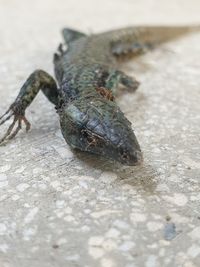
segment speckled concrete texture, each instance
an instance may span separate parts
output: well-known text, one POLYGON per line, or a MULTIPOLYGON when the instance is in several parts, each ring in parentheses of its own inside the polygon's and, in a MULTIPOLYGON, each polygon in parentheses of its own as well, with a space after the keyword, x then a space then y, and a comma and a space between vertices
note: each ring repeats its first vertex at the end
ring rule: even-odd
MULTIPOLYGON (((66 144, 61 135, 57 115, 53 107, 40 92, 26 114, 32 124, 32 130, 27 134, 23 132, 5 146, 0 146, 0 267, 7 267, 138 267, 158 267, 162 266, 177 267, 200 267, 200 85, 200 32, 184 35, 181 39, 169 42, 156 50, 126 64, 123 68, 128 74, 136 76, 142 83, 136 94, 120 91, 117 100, 121 108, 132 123, 143 151, 145 160, 142 167, 126 167, 116 164, 112 164, 83 153, 73 153, 66 144)), ((14 99, 24 81, 31 72, 39 67, 53 74, 52 55, 61 40, 60 31, 63 26, 73 27, 89 33, 135 24, 192 24, 200 23, 200 0, 150 1, 114 0, 110 1, 34 0, 36 1, 22 0, 18 1, 0 0, 0 114, 4 112, 8 106, 14 99)), ((8 125, 7 123, 0 131, 1 136, 8 125)))

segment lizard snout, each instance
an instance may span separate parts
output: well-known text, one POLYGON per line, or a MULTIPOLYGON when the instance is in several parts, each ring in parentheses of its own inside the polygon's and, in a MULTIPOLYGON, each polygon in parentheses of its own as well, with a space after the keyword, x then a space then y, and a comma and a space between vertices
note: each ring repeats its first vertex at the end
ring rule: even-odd
POLYGON ((135 137, 135 142, 130 145, 131 144, 126 143, 124 147, 121 147, 119 151, 120 151, 120 155, 118 159, 121 163, 130 166, 134 166, 142 164, 143 160, 143 155, 141 151, 138 143, 135 137))

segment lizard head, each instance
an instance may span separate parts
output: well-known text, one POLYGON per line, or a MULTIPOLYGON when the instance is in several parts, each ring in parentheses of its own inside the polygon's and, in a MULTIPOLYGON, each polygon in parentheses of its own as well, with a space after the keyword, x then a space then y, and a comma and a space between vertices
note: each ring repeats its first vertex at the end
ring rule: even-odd
POLYGON ((62 134, 69 145, 74 148, 103 156, 103 157, 112 159, 127 165, 137 165, 142 162, 142 155, 139 144, 131 127, 131 123, 126 119, 124 115, 114 102, 102 98, 94 99, 82 99, 76 100, 69 104, 64 105, 60 114, 60 119, 62 134))

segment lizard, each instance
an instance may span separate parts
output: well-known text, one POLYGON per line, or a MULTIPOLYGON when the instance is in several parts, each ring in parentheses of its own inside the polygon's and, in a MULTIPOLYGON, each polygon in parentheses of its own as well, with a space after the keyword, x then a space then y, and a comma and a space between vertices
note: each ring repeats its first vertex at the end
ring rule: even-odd
POLYGON ((0 118, 0 126, 13 116, 13 121, 0 141, 0 144, 15 137, 22 127, 23 122, 26 127, 27 132, 30 128, 30 124, 25 115, 25 111, 40 90, 43 92, 50 102, 54 104, 59 116, 62 135, 71 148, 99 155, 109 159, 117 161, 125 165, 137 165, 143 163, 143 154, 139 144, 130 123, 116 103, 115 98, 115 93, 116 89, 120 84, 125 88, 135 91, 138 87, 140 83, 133 77, 131 77, 118 69, 118 63, 120 58, 127 55, 132 57, 140 55, 152 49, 158 44, 182 34, 191 29, 187 27, 157 27, 159 26, 141 27, 131 27, 89 35, 66 27, 62 31, 66 48, 61 44, 58 49, 53 58, 56 80, 45 71, 39 69, 34 71, 28 78, 21 88, 18 95, 7 111, 0 118))

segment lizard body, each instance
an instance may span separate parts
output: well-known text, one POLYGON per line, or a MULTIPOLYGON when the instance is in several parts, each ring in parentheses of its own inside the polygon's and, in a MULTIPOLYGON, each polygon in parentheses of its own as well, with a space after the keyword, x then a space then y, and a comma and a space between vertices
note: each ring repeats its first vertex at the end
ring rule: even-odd
POLYGON ((12 117, 14 118, 6 133, 0 141, 0 143, 13 138, 21 128, 23 121, 26 125, 26 130, 30 130, 30 124, 25 116, 25 111, 40 89, 55 106, 59 115, 62 134, 69 145, 74 148, 103 156, 120 162, 127 165, 134 165, 142 162, 142 153, 139 145, 130 123, 116 104, 114 96, 114 89, 120 84, 127 88, 134 90, 140 85, 134 77, 130 77, 117 69, 118 58, 124 55, 129 54, 136 56, 149 50, 157 44, 184 33, 191 28, 183 27, 133 27, 88 36, 83 33, 69 29, 63 29, 63 35, 68 49, 64 49, 60 44, 58 51, 54 56, 55 75, 58 84, 58 88, 54 78, 42 70, 37 70, 31 74, 21 89, 16 99, 7 111, 0 119, 0 125, 12 117))

